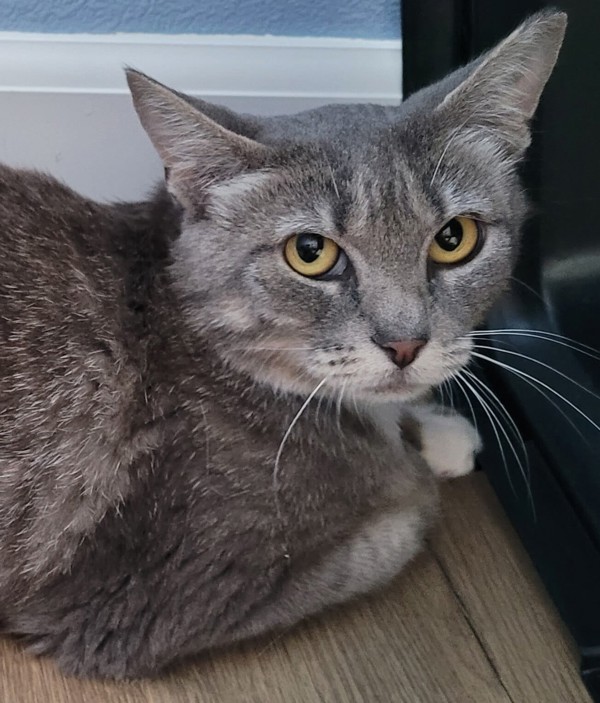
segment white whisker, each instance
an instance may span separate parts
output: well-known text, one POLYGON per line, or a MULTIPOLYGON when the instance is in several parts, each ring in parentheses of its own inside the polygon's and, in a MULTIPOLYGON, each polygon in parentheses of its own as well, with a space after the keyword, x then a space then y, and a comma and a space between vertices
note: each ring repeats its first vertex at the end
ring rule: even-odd
POLYGON ((501 455, 507 477, 511 489, 516 495, 516 493, 508 467, 508 464, 504 450, 504 446, 500 438, 500 435, 496 426, 497 419, 496 417, 480 394, 467 379, 459 373, 455 378, 457 379, 460 377, 461 381, 479 402, 489 421, 496 438, 501 455))
MULTIPOLYGON (((509 368, 512 373, 542 396, 547 402, 551 404, 580 437, 586 444, 588 441, 574 421, 566 413, 560 406, 551 396, 529 379, 519 375, 515 369, 509 368)), ((476 360, 475 363, 479 363, 476 360)))
POLYGON ((323 401, 326 397, 327 396, 321 395, 318 400, 316 409, 315 414, 315 424, 318 424, 320 415, 321 406, 323 401))
POLYGON ((600 431, 600 426, 595 422, 575 405, 561 394, 547 384, 525 372, 493 358, 477 352, 473 350, 472 355, 475 357, 496 365, 515 374, 520 377, 527 379, 534 383, 537 383, 556 396, 573 409, 596 429, 600 431))
POLYGON ((476 414, 473 405, 469 396, 460 382, 460 373, 452 379, 457 383, 458 386, 466 400, 470 410, 474 425, 478 433, 479 431, 476 414))
POLYGON ((453 142, 458 135, 465 126, 469 120, 476 116, 477 110, 470 114, 469 114, 465 120, 452 131, 446 144, 442 152, 434 170, 430 183, 430 187, 432 186, 438 173, 440 167, 443 161, 445 155, 453 142))
POLYGON ((440 399, 440 403, 443 409, 446 407, 445 398, 445 386, 447 382, 445 379, 438 387, 440 399))
POLYGON ((340 196, 340 195, 338 187, 335 178, 334 172, 330 162, 327 159, 327 163, 331 177, 331 179, 336 195, 339 200, 340 196))
POLYGON ((506 419, 513 432, 520 442, 522 447, 523 454, 526 455, 526 451, 523 439, 520 431, 517 425, 506 409, 504 405, 499 398, 478 376, 468 369, 464 369, 464 371, 486 394, 491 401, 495 403, 498 408, 506 419))
MULTIPOLYGON (((283 518, 281 512, 281 508, 279 500, 279 472, 281 455, 286 442, 290 435, 295 425, 313 398, 327 381, 330 376, 325 376, 317 385, 305 400, 296 414, 290 423, 283 437, 276 454, 272 478, 272 484, 275 498, 277 515, 279 521, 283 528, 283 518)), ((286 558, 290 558, 286 545, 284 543, 284 554, 286 558)))
POLYGON ((474 346, 475 349, 482 349, 511 355, 519 357, 548 369, 553 372, 559 375, 585 392, 600 400, 597 394, 590 390, 567 375, 546 363, 536 359, 528 355, 518 352, 500 348, 499 347, 476 344, 474 346))
POLYGON ((452 410, 455 410, 455 402, 453 389, 452 385, 449 380, 444 381, 447 385, 450 401, 450 406, 452 410))
POLYGON ((559 334, 542 330, 527 330, 506 328, 506 329, 495 330, 475 331, 469 333, 467 337, 476 337, 515 336, 528 337, 557 344, 563 346, 600 361, 600 351, 595 348, 559 334))
POLYGON ((354 409, 356 416, 360 418, 361 416, 361 412, 359 409, 355 391, 351 389, 350 392, 351 398, 353 403, 354 409))
POLYGON ((506 439, 517 462, 527 488, 528 494, 535 518, 535 509, 531 487, 531 472, 528 454, 521 433, 516 424, 498 397, 483 381, 470 371, 465 368, 465 372, 470 378, 486 396, 492 406, 497 409, 500 414, 497 417, 500 427, 506 439), (521 445, 521 450, 524 461, 524 465, 515 448, 512 441, 509 436, 504 430, 502 423, 502 416, 506 419, 510 428, 521 445))
POLYGON ((518 283, 526 289, 543 303, 545 304, 543 297, 533 288, 520 279, 514 276, 510 276, 510 279, 518 283))
POLYGON ((348 377, 342 383, 338 396, 337 403, 337 426, 340 433, 342 432, 341 421, 341 412, 343 396, 346 387, 348 383, 348 377))

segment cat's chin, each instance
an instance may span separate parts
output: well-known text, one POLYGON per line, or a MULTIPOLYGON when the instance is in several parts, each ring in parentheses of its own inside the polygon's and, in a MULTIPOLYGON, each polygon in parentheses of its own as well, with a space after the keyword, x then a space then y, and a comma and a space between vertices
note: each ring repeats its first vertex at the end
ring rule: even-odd
POLYGON ((356 399, 371 404, 375 403, 406 402, 413 401, 428 394, 433 387, 431 384, 419 383, 406 383, 389 382, 371 387, 364 387, 356 390, 353 394, 356 399))
POLYGON ((432 374, 429 379, 425 374, 419 376, 415 375, 411 377, 404 373, 393 373, 376 381, 359 386, 352 389, 353 396, 370 403, 410 402, 426 396, 439 386, 455 377, 462 366, 442 373, 432 374))

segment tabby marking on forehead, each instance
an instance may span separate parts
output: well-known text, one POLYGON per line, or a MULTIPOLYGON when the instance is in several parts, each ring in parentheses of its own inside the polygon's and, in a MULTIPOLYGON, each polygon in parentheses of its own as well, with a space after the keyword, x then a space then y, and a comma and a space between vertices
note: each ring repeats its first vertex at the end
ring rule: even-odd
POLYGON ((247 196, 256 192, 262 187, 266 186, 272 178, 272 174, 268 171, 259 171, 257 172, 245 173, 234 178, 223 182, 217 182, 209 188, 212 207, 221 214, 226 214, 231 207, 247 196))

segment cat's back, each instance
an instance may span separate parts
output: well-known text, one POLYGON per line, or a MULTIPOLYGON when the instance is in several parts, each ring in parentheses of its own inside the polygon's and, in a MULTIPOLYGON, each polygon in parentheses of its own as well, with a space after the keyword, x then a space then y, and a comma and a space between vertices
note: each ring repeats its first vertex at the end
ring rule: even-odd
POLYGON ((86 268, 85 258, 101 243, 102 237, 97 236, 104 220, 103 207, 84 198, 50 176, 30 171, 14 169, 0 165, 0 244, 2 251, 0 258, 0 290, 4 293, 3 303, 7 304, 15 300, 9 290, 18 290, 29 299, 42 283, 53 282, 56 291, 66 282, 65 272, 75 267, 86 268))
POLYGON ((41 409, 41 398, 47 401, 46 411, 51 408, 53 396, 64 401, 69 391, 85 387, 86 372, 100 366, 102 357, 110 355, 119 342, 119 331, 122 326, 119 292, 123 287, 120 258, 111 252, 109 244, 118 227, 118 217, 111 222, 111 208, 84 198, 50 176, 1 166, 0 172, 0 414, 5 420, 18 414, 22 422, 28 402, 41 409))
POLYGON ((123 224, 118 209, 96 203, 79 195, 50 176, 1 166, 0 174, 0 410, 7 405, 9 396, 17 394, 20 388, 29 398, 47 392, 50 387, 81 386, 85 369, 98 366, 103 356, 110 357, 121 343, 125 303, 123 294, 126 257, 119 253, 119 239, 122 235, 123 224))
POLYGON ((74 352, 96 340, 114 335, 115 309, 114 291, 119 275, 117 261, 111 258, 107 243, 109 239, 110 219, 108 208, 82 197, 50 176, 2 166, 0 173, 0 379, 20 372, 28 374, 30 394, 35 390, 36 372, 40 383, 48 373, 63 369, 74 352))
MULTIPOLYGON (((114 498, 126 492, 127 473, 116 470, 135 456, 131 428, 139 416, 140 380, 134 352, 125 335, 128 317, 125 275, 128 265, 123 243, 127 229, 123 207, 98 204, 83 197, 46 175, 0 167, 0 555, 5 548, 28 556, 32 563, 25 568, 33 573, 44 567, 47 559, 58 565, 75 548, 77 531, 88 529, 114 498), (48 547, 48 530, 57 536, 48 547)), ((11 567, 5 556, 0 562, 0 588, 11 567)))

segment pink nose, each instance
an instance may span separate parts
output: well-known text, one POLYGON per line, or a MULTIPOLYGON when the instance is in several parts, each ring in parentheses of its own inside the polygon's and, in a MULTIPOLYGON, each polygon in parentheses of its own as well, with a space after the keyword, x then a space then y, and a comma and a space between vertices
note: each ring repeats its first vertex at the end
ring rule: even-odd
POLYGON ((380 346, 387 352, 393 362, 402 369, 406 367, 414 361, 423 347, 425 346, 427 340, 417 339, 405 341, 394 341, 382 343, 380 346))

